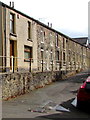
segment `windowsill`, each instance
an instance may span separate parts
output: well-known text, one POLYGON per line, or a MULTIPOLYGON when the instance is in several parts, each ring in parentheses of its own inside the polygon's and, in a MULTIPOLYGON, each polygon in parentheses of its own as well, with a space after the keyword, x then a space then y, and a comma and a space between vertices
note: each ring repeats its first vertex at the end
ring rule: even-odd
POLYGON ((53 62, 51 60, 50 64, 53 65, 53 62))
POLYGON ((58 47, 60 46, 56 45, 57 48, 60 48, 58 47))
POLYGON ((10 33, 10 36, 18 37, 17 36, 15 33, 10 33))
POLYGON ((66 65, 66 62, 63 62, 63 65, 66 65))
POLYGON ((60 60, 57 60, 56 63, 59 64, 60 64, 60 60))
POLYGON ((51 47, 53 47, 53 44, 50 44, 51 47))
POLYGON ((32 39, 28 39, 30 38, 26 39, 31 42, 33 42, 32 39))
POLYGON ((44 44, 44 41, 41 41, 41 44, 44 44))
POLYGON ((66 66, 66 64, 63 64, 63 66, 66 66))
POLYGON ((63 49, 64 53, 66 50, 64 47, 63 49))
MULTIPOLYGON (((30 60, 28 59, 24 59, 24 62, 30 62, 30 60)), ((32 64, 33 63, 33 59, 31 59, 32 64)))
POLYGON ((71 62, 67 63, 70 65, 71 65, 71 62))

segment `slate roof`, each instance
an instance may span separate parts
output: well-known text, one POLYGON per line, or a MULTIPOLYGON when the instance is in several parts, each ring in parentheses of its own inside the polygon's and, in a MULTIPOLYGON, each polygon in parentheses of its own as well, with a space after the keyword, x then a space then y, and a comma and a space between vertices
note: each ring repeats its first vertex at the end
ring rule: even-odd
POLYGON ((90 48, 90 42, 89 45, 86 47, 90 48))
POLYGON ((86 45, 87 43, 88 37, 80 37, 78 38, 73 38, 75 41, 83 45, 86 45))

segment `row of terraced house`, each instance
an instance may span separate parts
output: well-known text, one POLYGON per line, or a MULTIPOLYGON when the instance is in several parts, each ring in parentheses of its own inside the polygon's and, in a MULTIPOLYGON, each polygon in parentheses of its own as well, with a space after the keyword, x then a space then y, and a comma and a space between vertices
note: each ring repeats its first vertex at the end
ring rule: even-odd
POLYGON ((53 71, 59 71, 57 70, 66 71, 79 70, 86 69, 90 67, 90 49, 86 46, 79 43, 73 39, 62 33, 52 28, 52 26, 48 26, 33 18, 28 16, 25 14, 17 10, 12 7, 0 2, 0 72, 20 71, 53 71))

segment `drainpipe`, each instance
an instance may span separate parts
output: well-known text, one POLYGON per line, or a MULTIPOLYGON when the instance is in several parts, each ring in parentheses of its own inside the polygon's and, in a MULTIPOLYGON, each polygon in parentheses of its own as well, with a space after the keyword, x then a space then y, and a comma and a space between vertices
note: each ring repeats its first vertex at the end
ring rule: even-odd
POLYGON ((6 7, 2 5, 2 56, 5 56, 3 57, 2 58, 2 73, 4 69, 5 71, 4 72, 6 71, 6 7), (4 18, 5 16, 5 20, 4 18), (5 50, 4 51, 4 49, 5 49, 5 50), (4 68, 5 66, 5 69, 4 68))
POLYGON ((2 48, 3 46, 2 51, 3 54, 1 55, 4 56, 3 61, 3 66, 5 66, 4 72, 6 72, 6 58, 7 60, 6 55, 6 6, 3 6, 2 9, 2 39, 3 43, 2 48))
MULTIPOLYGON (((4 32, 5 44, 5 56, 8 56, 6 54, 6 7, 5 5, 4 12, 5 12, 4 15, 5 19, 4 22, 5 22, 4 25, 5 23, 4 28, 4 32)), ((6 64, 7 58, 5 57, 5 73, 7 71, 6 64)))
MULTIPOLYGON (((2 36, 2 57, 3 55, 3 40, 4 42, 3 38, 4 34, 3 36, 3 7, 2 5, 1 15, 2 13, 1 18, 1 22, 2 26, 1 24, 2 36)), ((2 73, 3 71, 3 56, 2 58, 2 73)))

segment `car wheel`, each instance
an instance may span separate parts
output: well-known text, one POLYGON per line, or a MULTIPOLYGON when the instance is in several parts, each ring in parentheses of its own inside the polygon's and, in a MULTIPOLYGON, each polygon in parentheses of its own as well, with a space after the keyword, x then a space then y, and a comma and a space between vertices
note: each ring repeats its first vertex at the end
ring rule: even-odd
POLYGON ((81 108, 81 106, 82 108, 81 101, 77 100, 77 108, 81 108))

